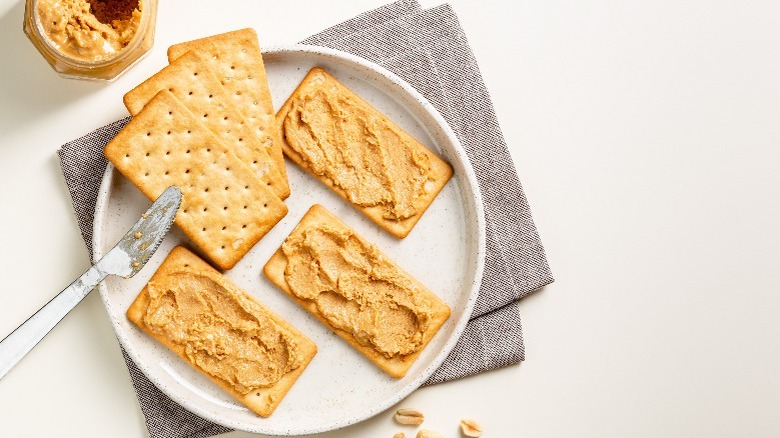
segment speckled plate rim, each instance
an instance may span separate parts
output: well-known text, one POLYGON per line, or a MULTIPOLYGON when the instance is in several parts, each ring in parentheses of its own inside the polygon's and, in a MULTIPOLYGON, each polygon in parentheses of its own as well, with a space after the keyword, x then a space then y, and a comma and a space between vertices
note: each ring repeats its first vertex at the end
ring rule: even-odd
MULTIPOLYGON (((334 58, 357 70, 375 75, 390 89, 388 94, 404 98, 404 104, 418 105, 413 110, 430 117, 441 131, 451 147, 448 151, 458 162, 452 163, 456 173, 460 172, 468 184, 461 189, 470 191, 463 196, 471 195, 477 234, 476 267, 462 316, 455 326, 450 337, 428 366, 392 397, 366 410, 361 414, 338 420, 320 427, 310 428, 305 426, 280 432, 263 427, 263 423, 249 424, 214 415, 209 411, 178 396, 176 392, 167 389, 139 358, 135 349, 124 330, 112 319, 112 324, 120 343, 131 358, 152 383, 170 398, 195 414, 215 423, 237 430, 278 436, 305 435, 332 431, 364 421, 386 410, 405 398, 424 383, 441 365, 455 346, 463 333, 472 313, 484 272, 486 246, 484 209, 477 179, 467 155, 451 127, 431 103, 415 89, 401 78, 377 64, 360 57, 338 50, 318 46, 300 45, 286 46, 271 46, 263 50, 263 55, 306 54, 334 58)), ((103 256, 103 225, 108 209, 114 171, 114 167, 109 163, 102 179, 96 203, 93 226, 93 256, 96 261, 103 256)), ((105 307, 110 306, 107 286, 102 282, 98 289, 105 307)))

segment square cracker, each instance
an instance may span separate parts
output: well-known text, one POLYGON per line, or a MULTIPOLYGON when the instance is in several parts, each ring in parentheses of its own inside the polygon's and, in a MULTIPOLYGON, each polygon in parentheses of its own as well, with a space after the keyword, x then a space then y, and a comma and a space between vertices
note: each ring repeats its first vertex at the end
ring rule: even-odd
POLYGON ((260 138, 247 122, 210 67, 208 62, 195 53, 187 53, 124 95, 124 103, 131 115, 136 115, 160 90, 168 90, 190 110, 242 160, 258 173, 259 177, 283 199, 289 196, 289 187, 286 180, 277 170, 260 138))
POLYGON ((264 417, 271 415, 286 394, 316 354, 317 350, 316 345, 288 323, 235 285, 204 261, 184 247, 178 246, 173 249, 162 264, 149 281, 150 284, 166 276, 184 272, 201 273, 206 272, 223 279, 223 284, 252 303, 252 307, 263 313, 279 327, 290 334, 297 342, 301 363, 299 367, 282 376, 280 380, 272 386, 256 390, 246 394, 242 394, 234 389, 231 384, 215 376, 209 374, 197 365, 190 361, 185 352, 185 346, 176 343, 163 335, 152 333, 143 321, 150 301, 147 285, 140 293, 125 313, 128 319, 151 336, 176 353, 190 365, 208 377, 214 382, 253 411, 264 417))
MULTIPOLYGON (((352 201, 353 206, 382 228, 399 238, 406 237, 453 174, 451 166, 334 78, 323 69, 315 67, 305 77, 277 113, 276 119, 282 138, 282 147, 285 154, 298 165, 312 174, 336 193, 348 201, 360 196, 345 189, 339 181, 334 181, 327 173, 333 169, 333 175, 340 177, 351 174, 329 165, 322 174, 318 174, 313 170, 312 161, 328 158, 323 151, 320 156, 305 157, 286 134, 285 122, 292 107, 298 101, 308 104, 319 91, 328 91, 335 92, 341 102, 348 102, 365 114, 369 114, 372 120, 371 125, 392 132, 407 148, 405 153, 391 148, 380 148, 380 142, 372 139, 361 140, 352 138, 346 133, 343 140, 353 150, 362 148, 367 152, 384 154, 385 157, 394 157, 400 161, 406 159, 403 153, 426 155, 429 163, 429 178, 423 187, 423 193, 411 200, 415 213, 407 218, 395 220, 383 217, 384 209, 382 205, 360 205, 352 201)), ((349 172, 354 172, 357 180, 370 172, 368 167, 381 168, 378 164, 363 164, 348 163, 349 172)), ((333 136, 328 130, 332 125, 321 124, 311 130, 312 137, 327 139, 333 136)), ((357 116, 348 113, 342 108, 341 120, 358 120, 357 116)), ((385 187, 393 190, 392 173, 385 175, 385 187)), ((340 132, 341 126, 336 121, 331 128, 335 132, 340 132)))
MULTIPOLYGON (((360 344, 351 333, 333 326, 319 311, 317 304, 314 300, 303 299, 294 294, 285 279, 285 271, 288 264, 286 255, 280 247, 272 256, 263 268, 265 276, 300 305, 380 368, 392 376, 398 378, 402 378, 450 315, 450 308, 446 303, 388 258, 384 256, 390 263, 398 275, 404 277, 416 286, 416 292, 417 296, 430 302, 430 319, 428 328, 423 334, 422 344, 420 350, 405 356, 398 355, 389 359, 368 345, 360 344)), ((374 246, 358 235, 337 217, 320 205, 315 204, 310 208, 289 236, 293 236, 301 233, 309 226, 321 224, 339 231, 345 231, 351 233, 368 246, 374 246)))
POLYGON ((168 48, 168 58, 171 63, 190 50, 200 54, 211 63, 212 68, 249 123, 260 136, 280 174, 286 179, 287 177, 281 145, 280 135, 274 119, 274 110, 261 51, 256 32, 250 27, 173 45, 168 48))
POLYGON ((105 146, 104 154, 115 167, 150 199, 156 199, 169 185, 177 185, 183 193, 182 204, 174 221, 194 243, 199 247, 222 269, 229 269, 287 213, 287 206, 246 165, 167 90, 162 90, 105 146))

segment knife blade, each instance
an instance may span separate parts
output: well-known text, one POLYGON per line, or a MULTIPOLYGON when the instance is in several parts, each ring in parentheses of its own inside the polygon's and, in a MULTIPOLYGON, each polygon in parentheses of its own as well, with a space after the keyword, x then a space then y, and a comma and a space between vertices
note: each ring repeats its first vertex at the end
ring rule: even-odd
POLYGON ((152 256, 169 230, 182 200, 182 194, 178 187, 170 186, 159 196, 151 206, 111 250, 88 270, 0 342, 0 380, 47 334, 94 288, 109 275, 114 275, 129 278, 139 272, 152 256))

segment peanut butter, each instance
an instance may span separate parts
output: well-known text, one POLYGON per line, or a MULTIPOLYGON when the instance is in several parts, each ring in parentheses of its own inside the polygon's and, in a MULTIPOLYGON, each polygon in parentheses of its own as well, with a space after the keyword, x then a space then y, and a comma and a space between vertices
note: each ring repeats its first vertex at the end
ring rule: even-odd
POLYGON ((413 216, 419 212, 414 202, 429 190, 430 158, 411 143, 411 139, 399 132, 399 128, 380 115, 364 102, 342 92, 336 87, 308 87, 296 95, 282 124, 282 133, 290 147, 299 154, 311 172, 318 176, 327 178, 338 188, 342 190, 349 201, 363 207, 380 206, 384 219, 403 220, 413 216))
POLYGON ((37 13, 44 33, 61 54, 83 61, 96 62, 110 59, 129 44, 138 30, 141 18, 142 2, 133 0, 99 2, 95 0, 38 0, 37 5, 37 13), (126 11, 115 9, 121 5, 126 11), (109 9, 115 2, 117 7, 109 9))
POLYGON ((374 246, 360 238, 348 229, 334 228, 326 224, 311 224, 301 231, 291 234, 283 244, 282 250, 287 259, 284 277, 292 293, 299 298, 315 303, 318 311, 332 326, 348 333, 361 345, 369 347, 387 358, 408 355, 418 351, 422 348, 431 317, 431 304, 420 291, 411 278, 400 271, 374 246))
POLYGON ((298 353, 298 345, 293 335, 270 319, 260 306, 227 283, 217 274, 212 272, 188 270, 174 273, 150 282, 147 286, 149 301, 143 321, 151 333, 162 336, 183 347, 188 358, 207 373, 228 383, 239 393, 246 394, 256 389, 273 386, 285 374, 300 367, 302 360, 298 353))

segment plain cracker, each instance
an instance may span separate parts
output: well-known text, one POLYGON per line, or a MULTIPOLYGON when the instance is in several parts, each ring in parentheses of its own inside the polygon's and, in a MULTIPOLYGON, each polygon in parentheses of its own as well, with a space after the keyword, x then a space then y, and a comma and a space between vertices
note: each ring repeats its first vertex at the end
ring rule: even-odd
POLYGON ((245 117, 247 121, 256 131, 268 148, 268 153, 285 181, 287 177, 282 150, 280 133, 275 123, 273 103, 267 80, 265 68, 256 32, 251 27, 173 45, 168 48, 168 60, 172 62, 190 50, 200 54, 211 63, 212 68, 245 117))
MULTIPOLYGON (((315 302, 298 298, 290 289, 285 279, 284 274, 287 263, 287 258, 280 247, 272 256, 263 268, 264 275, 300 305, 346 341, 380 368, 392 376, 398 378, 403 377, 420 354, 450 315, 450 309, 448 305, 422 284, 400 268, 397 264, 390 260, 400 274, 405 276, 417 285, 419 292, 424 295, 432 304, 430 324, 423 336, 421 348, 415 353, 405 356, 396 356, 390 360, 370 347, 358 343, 350 333, 332 326, 319 312, 315 302)), ((352 231, 344 222, 320 205, 316 204, 310 208, 290 235, 295 235, 310 225, 321 223, 333 228, 352 231)), ((362 237, 355 234, 356 237, 366 242, 362 237)))
POLYGON ((358 96, 322 69, 314 67, 306 76, 280 109, 276 116, 277 125, 282 137, 282 147, 285 154, 302 168, 310 172, 322 182, 347 201, 350 199, 346 192, 327 177, 314 174, 308 167, 306 162, 287 142, 284 135, 283 123, 293 103, 299 94, 318 87, 334 87, 344 96, 354 101, 368 111, 372 112, 386 123, 397 128, 396 132, 406 140, 416 151, 426 154, 429 158, 432 183, 425 194, 414 201, 417 213, 409 218, 398 221, 383 218, 382 206, 370 206, 366 207, 354 204, 352 205, 378 225, 386 230, 396 237, 401 238, 406 237, 453 174, 451 166, 358 96))
MULTIPOLYGON (((292 334, 298 342, 301 358, 301 366, 284 375, 277 383, 268 388, 263 388, 244 395, 236 391, 229 383, 210 375, 189 360, 182 346, 174 343, 164 336, 158 336, 150 332, 144 323, 143 318, 147 308, 149 300, 147 288, 145 287, 127 310, 126 315, 130 321, 180 356, 190 365, 208 377, 214 382, 253 411, 264 417, 271 415, 289 390, 316 354, 317 348, 315 344, 284 320, 263 306, 248 294, 244 294, 248 299, 254 301, 268 316, 275 323, 292 334)), ((188 250, 180 246, 174 248, 150 280, 150 283, 160 277, 183 271, 197 272, 206 270, 218 273, 210 265, 188 250)), ((226 282, 234 287, 237 292, 241 290, 225 278, 226 282)))
POLYGON ((229 269, 287 213, 287 207, 247 166, 167 90, 163 90, 150 101, 117 135, 105 148, 104 152, 109 161, 150 199, 156 199, 169 185, 176 185, 182 190, 183 202, 174 220, 190 239, 199 247, 222 269, 229 269))
POLYGON ((237 156, 257 172, 260 178, 264 181, 284 200, 289 194, 289 187, 286 180, 277 170, 260 138, 255 131, 246 121, 206 61, 195 53, 187 53, 152 76, 124 95, 124 103, 131 115, 135 115, 140 112, 150 99, 162 90, 168 90, 202 121, 205 125, 227 145, 231 147, 237 156))

